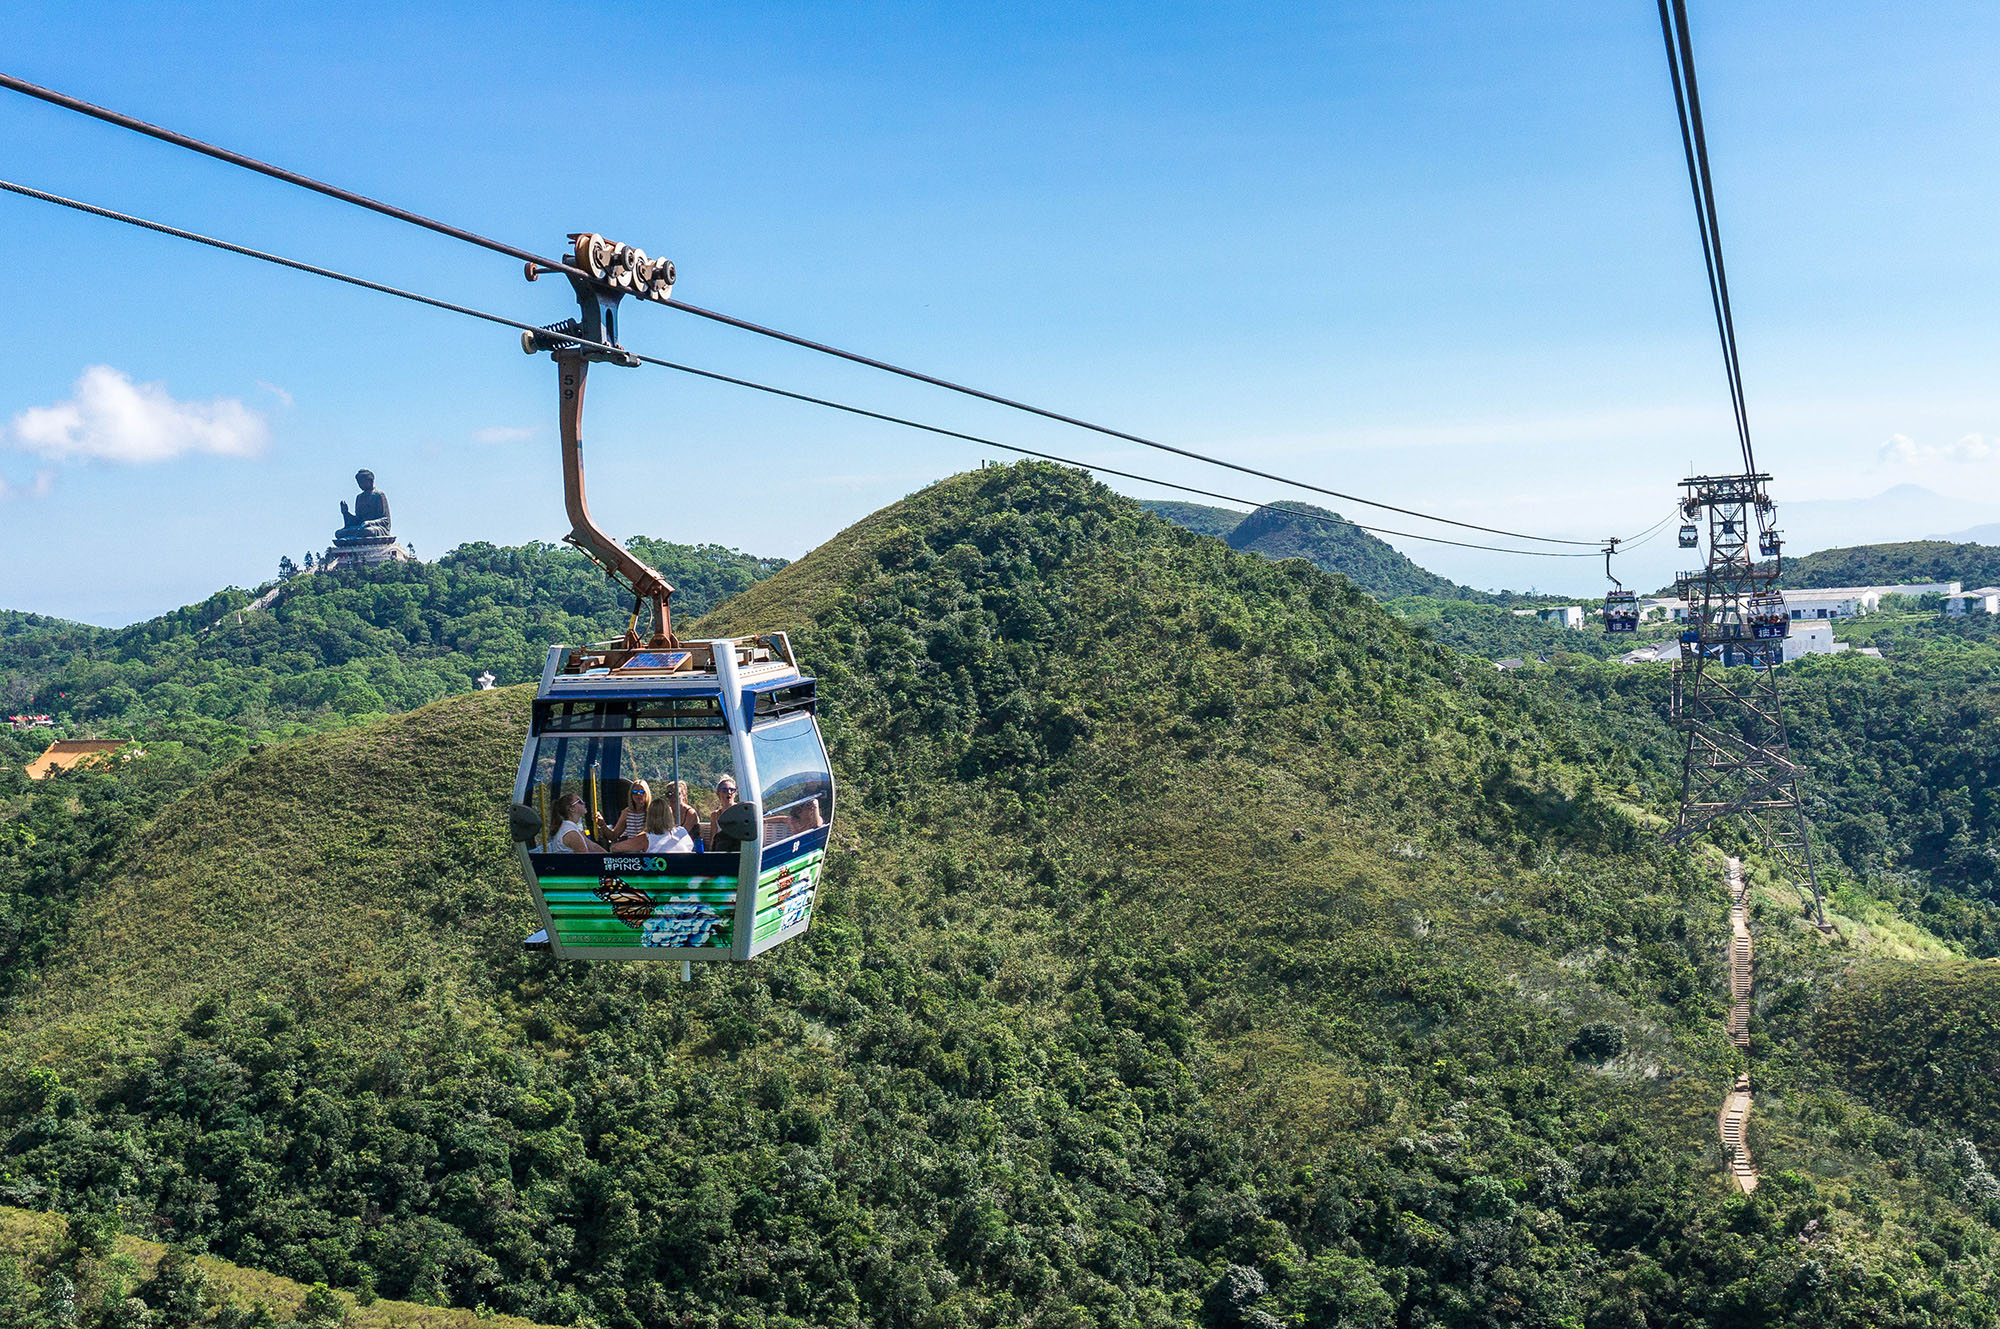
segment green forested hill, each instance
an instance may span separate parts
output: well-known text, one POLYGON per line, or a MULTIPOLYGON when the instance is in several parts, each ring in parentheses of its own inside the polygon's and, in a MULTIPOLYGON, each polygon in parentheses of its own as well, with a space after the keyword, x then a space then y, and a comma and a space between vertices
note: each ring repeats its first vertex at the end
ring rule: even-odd
MULTIPOLYGON (((1863 968, 1830 992, 1802 1031, 1804 1047, 1846 1085, 1950 1136, 1964 1135, 1989 1148, 2000 1143, 2000 963, 1989 961, 1946 965, 1878 964, 1863 968)), ((2000 1185, 1989 1174, 1976 1186, 1985 1201, 2000 1202, 2000 1185)))
MULTIPOLYGON (((408 709, 472 687, 476 676, 489 670, 504 684, 538 677, 549 644, 602 638, 622 630, 630 609, 601 571, 576 550, 544 544, 508 548, 478 543, 462 546, 433 563, 403 563, 303 575, 282 584, 269 607, 251 610, 251 593, 236 590, 124 629, 101 629, 23 614, 0 615, 0 709, 48 712, 68 729, 184 738, 320 724, 408 709)), ((713 546, 691 547, 637 538, 630 547, 656 565, 676 587, 675 610, 689 620, 784 564, 713 546)))
POLYGON ((1786 559, 1783 585, 1795 588, 1897 584, 1960 580, 1967 589, 2000 583, 2000 547, 1939 541, 1917 541, 1828 549, 1786 559))
POLYGON ((612 1329, 690 1325, 1993 1325, 1996 1287, 1991 1222, 1920 1130, 1880 1133, 1836 1173, 1791 1170, 1843 1141, 1827 1118, 1773 1103, 1765 1185, 1748 1201, 1723 1190, 1713 1112, 1739 1061, 1721 1033, 1723 902, 1712 864, 1654 848, 1641 804, 1661 788, 1643 753, 1532 690, 1423 641, 1343 580, 1196 539, 1072 473, 1031 465, 957 477, 886 510, 719 608, 701 630, 788 627, 819 676, 843 803, 812 934, 753 966, 695 971, 557 964, 516 949, 533 916, 503 839, 525 693, 481 693, 244 755, 63 879, 74 912, 10 1010, 0 1050, 0 1203, 117 1210, 127 1223, 292 1277, 612 1329))
POLYGON ((1338 518, 1339 514, 1304 503, 1286 502, 1290 512, 1265 507, 1246 514, 1231 510, 1175 501, 1146 501, 1143 507, 1196 533, 1220 538, 1239 551, 1256 553, 1272 559, 1302 558, 1325 571, 1341 573, 1363 590, 1379 598, 1416 595, 1453 599, 1492 600, 1490 595, 1457 584, 1424 569, 1388 543, 1363 530, 1316 521, 1298 512, 1338 518))
MULTIPOLYGON (((1580 632, 1508 612, 1513 604, 1561 603, 1560 599, 1478 591, 1427 571, 1386 542, 1364 531, 1331 525, 1282 511, 1264 508, 1248 514, 1184 502, 1151 500, 1141 506, 1192 532, 1222 539, 1232 548, 1277 560, 1299 557, 1324 570, 1341 574, 1443 645, 1489 660, 1575 654, 1601 659, 1632 648, 1633 640, 1608 638, 1596 628, 1596 604, 1585 600, 1592 627, 1580 632)), ((1288 507, 1334 517, 1339 515, 1306 504, 1287 503, 1288 507)), ((1644 634, 1648 641, 1665 633, 1662 629, 1644 634)))

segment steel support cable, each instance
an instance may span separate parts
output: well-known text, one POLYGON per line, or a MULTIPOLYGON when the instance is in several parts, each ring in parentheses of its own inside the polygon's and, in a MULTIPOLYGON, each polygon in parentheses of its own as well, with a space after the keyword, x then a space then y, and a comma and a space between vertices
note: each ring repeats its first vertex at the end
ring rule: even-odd
POLYGON ((1269 472, 1008 398, 680 301, 672 301, 667 307, 763 336, 1060 423, 1149 448, 1349 502, 1441 524, 1503 537, 1554 544, 1598 546, 1605 542, 1536 535, 1462 521, 1365 498, 1269 472))
POLYGON ((1644 545, 1656 537, 1666 525, 1679 515, 1679 510, 1677 505, 1661 520, 1631 537, 1619 540, 1614 553, 1622 554, 1644 545))
POLYGON ((554 271, 590 279, 590 275, 580 269, 316 179, 46 87, 0 71, 0 86, 63 108, 294 185, 379 214, 554 271))
POLYGON ((1746 472, 1756 472, 1747 412, 1747 400, 1743 386, 1730 297, 1701 106, 1690 29, 1684 0, 1672 0, 1679 36, 1682 71, 1686 83, 1688 112, 1692 123, 1694 145, 1702 186, 1702 200, 1714 255, 1715 281, 1719 297, 1727 360, 1738 418, 1746 472))
MULTIPOLYGON (((1531 542, 1588 547, 1599 547, 1604 541, 1542 536, 1453 519, 1378 501, 1272 473, 1185 448, 1161 442, 975 388, 685 302, 669 301, 666 306, 741 330, 1060 423, 1306 491, 1447 526, 1531 542)), ((424 216, 1 72, 0 86, 53 104, 377 213, 550 270, 594 280, 580 269, 424 216)))
POLYGON ((1717 330, 1725 362, 1725 372, 1746 472, 1756 471, 1733 329, 1733 314, 1729 302, 1709 167, 1684 0, 1657 0, 1669 68, 1717 330))
POLYGON ((1745 424, 1737 389, 1736 377, 1730 364, 1728 340, 1716 278, 1715 260, 1687 103, 1679 49, 1668 0, 1658 0, 1669 71, 1676 104, 1678 128, 1681 136, 1718 337, 1724 355, 1726 382, 1730 392, 1733 418, 1741 445, 1745 424))
MULTIPOLYGON (((1338 517, 1283 505, 1266 503, 1074 459, 651 356, 636 355, 641 363, 886 423, 1198 496, 1303 518, 1333 526, 1451 546, 1505 554, 1549 558, 1595 558, 1601 553, 1511 549, 1365 525, 1338 517)), ((524 332, 545 332, 544 327, 438 298, 0 179, 0 190, 312 275, 524 332)), ((559 333, 563 340, 589 349, 628 354, 627 349, 559 333)))

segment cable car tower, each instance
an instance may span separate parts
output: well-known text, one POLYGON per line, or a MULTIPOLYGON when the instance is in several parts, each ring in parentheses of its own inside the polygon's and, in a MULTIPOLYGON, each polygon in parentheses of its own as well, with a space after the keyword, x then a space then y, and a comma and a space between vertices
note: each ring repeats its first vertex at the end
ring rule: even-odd
POLYGON ((1705 568, 1677 576, 1675 592, 1687 607, 1672 679, 1672 718, 1686 735, 1680 809, 1666 842, 1675 845, 1722 818, 1740 814, 1754 826, 1782 875, 1794 884, 1816 926, 1828 926, 1797 781, 1804 771, 1792 758, 1773 667, 1781 663, 1790 620, 1777 584, 1781 572, 1780 535, 1772 525, 1767 473, 1748 473, 1684 479, 1681 513, 1690 527, 1706 526, 1709 550, 1705 568))
POLYGON ((1724 358, 1743 470, 1735 474, 1693 476, 1682 481, 1680 548, 1697 548, 1705 523, 1709 549, 1705 568, 1678 576, 1675 591, 1687 608, 1672 677, 1671 716, 1686 735, 1680 808, 1666 842, 1676 845, 1725 817, 1740 815, 1754 826, 1780 871, 1798 889, 1808 916, 1823 930, 1829 930, 1798 785, 1803 769, 1792 759, 1773 668, 1781 663, 1790 620, 1779 589, 1781 543, 1768 490, 1771 477, 1755 464, 1726 279, 1685 0, 1659 0, 1659 11, 1716 323, 1724 358))

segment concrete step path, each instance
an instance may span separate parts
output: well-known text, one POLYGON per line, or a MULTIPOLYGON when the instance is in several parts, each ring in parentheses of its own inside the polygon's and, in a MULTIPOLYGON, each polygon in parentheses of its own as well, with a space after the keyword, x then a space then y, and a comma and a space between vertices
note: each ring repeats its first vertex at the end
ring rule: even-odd
MULTIPOLYGON (((1732 1003, 1727 1027, 1733 1042, 1740 1048, 1747 1048, 1749 1041, 1748 1025, 1753 978, 1751 937, 1747 920, 1747 890, 1740 860, 1732 857, 1726 863, 1726 882, 1731 898, 1731 985, 1732 1003)), ((1730 1093, 1725 1097, 1717 1123, 1732 1186, 1745 1193, 1752 1192, 1760 1181, 1746 1144, 1747 1120, 1753 1103, 1748 1072, 1739 1075, 1730 1093)))

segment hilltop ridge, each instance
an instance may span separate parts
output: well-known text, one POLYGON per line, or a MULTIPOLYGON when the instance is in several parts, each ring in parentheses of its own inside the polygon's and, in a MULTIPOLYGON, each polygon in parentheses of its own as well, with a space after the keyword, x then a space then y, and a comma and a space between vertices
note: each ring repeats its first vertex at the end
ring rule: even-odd
POLYGON ((1265 507, 1248 513, 1184 502, 1147 500, 1140 506, 1189 530, 1224 540, 1231 548, 1277 560, 1300 557, 1325 571, 1340 573, 1368 593, 1382 599, 1418 595, 1449 599, 1492 601, 1501 597, 1455 583, 1420 566, 1387 542, 1356 527, 1329 524, 1314 517, 1341 519, 1338 513, 1301 502, 1287 501, 1284 509, 1265 507))

